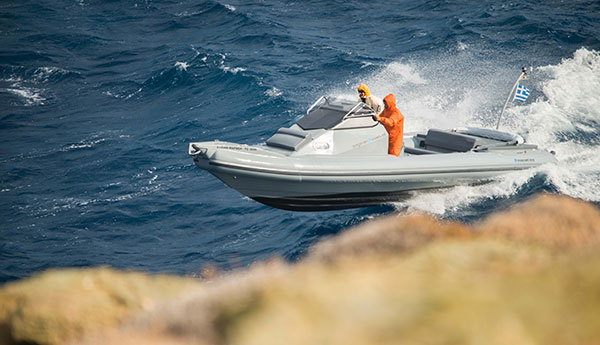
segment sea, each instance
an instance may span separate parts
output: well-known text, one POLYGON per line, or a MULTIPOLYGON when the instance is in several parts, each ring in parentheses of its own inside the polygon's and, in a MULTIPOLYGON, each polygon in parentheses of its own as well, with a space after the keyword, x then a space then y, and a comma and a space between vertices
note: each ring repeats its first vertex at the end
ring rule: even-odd
POLYGON ((572 196, 600 206, 600 4, 599 0, 449 1, 402 1, 167 0, 5 0, 0 2, 0 284, 27 277, 48 269, 106 266, 127 270, 195 276, 208 266, 227 273, 275 257, 294 262, 304 257, 314 243, 363 222, 398 212, 425 212, 443 220, 475 222, 543 192, 572 196), (498 116, 523 66, 531 75, 524 83, 532 92, 526 102, 509 102, 499 129, 522 135, 527 141, 556 152, 558 163, 502 176, 489 184, 413 193, 405 200, 380 206, 322 212, 291 212, 264 206, 232 190, 211 175, 196 168, 187 152, 189 142, 217 140, 251 144, 263 144, 278 128, 292 125, 322 95, 356 99, 358 85, 365 82, 379 98, 393 92, 405 119, 405 131, 472 126, 495 127, 498 116))

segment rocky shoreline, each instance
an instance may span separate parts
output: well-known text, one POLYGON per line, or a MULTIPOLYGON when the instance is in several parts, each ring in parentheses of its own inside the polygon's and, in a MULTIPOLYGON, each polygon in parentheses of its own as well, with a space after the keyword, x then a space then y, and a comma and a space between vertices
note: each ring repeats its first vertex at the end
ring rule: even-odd
POLYGON ((587 344, 600 342, 600 213, 594 205, 568 197, 544 194, 473 224, 441 221, 424 214, 396 214, 364 223, 318 243, 302 261, 292 264, 276 259, 256 264, 246 270, 219 275, 207 269, 204 279, 117 270, 105 267, 82 269, 50 270, 30 278, 0 286, 0 344, 15 344, 347 344, 587 344))

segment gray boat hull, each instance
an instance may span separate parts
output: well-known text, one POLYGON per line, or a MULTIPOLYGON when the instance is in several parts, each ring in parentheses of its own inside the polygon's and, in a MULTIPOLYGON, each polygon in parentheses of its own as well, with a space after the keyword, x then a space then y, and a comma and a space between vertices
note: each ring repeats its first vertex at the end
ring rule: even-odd
POLYGON ((188 152, 198 167, 211 173, 230 187, 251 198, 264 204, 283 209, 305 211, 338 209, 381 204, 402 199, 411 191, 450 187, 465 184, 481 184, 501 174, 532 168, 557 161, 553 154, 534 145, 524 143, 521 137, 507 133, 488 129, 472 128, 445 130, 431 129, 425 133, 405 133, 402 154, 398 157, 387 154, 388 139, 387 132, 380 123, 372 119, 373 111, 361 103, 350 103, 322 98, 307 111, 307 115, 289 128, 281 128, 263 145, 247 145, 217 141, 190 143, 188 152))
POLYGON ((526 169, 555 161, 554 156, 546 151, 535 149, 451 153, 431 155, 408 155, 397 157, 391 155, 330 157, 326 156, 312 156, 290 157, 276 155, 265 148, 219 142, 202 142, 195 145, 206 149, 213 154, 194 156, 194 162, 198 167, 211 173, 230 187, 251 198, 264 204, 283 209, 301 211, 327 210, 374 205, 400 200, 410 191, 448 187, 465 184, 479 184, 505 173, 526 169))

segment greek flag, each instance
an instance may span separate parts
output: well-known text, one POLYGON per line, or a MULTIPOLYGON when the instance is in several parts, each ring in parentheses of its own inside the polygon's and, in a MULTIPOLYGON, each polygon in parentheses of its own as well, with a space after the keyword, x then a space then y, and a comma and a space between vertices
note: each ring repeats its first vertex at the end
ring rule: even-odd
POLYGON ((528 97, 530 93, 530 90, 524 86, 520 84, 519 84, 514 96, 514 99, 512 100, 518 100, 524 102, 525 102, 528 97))

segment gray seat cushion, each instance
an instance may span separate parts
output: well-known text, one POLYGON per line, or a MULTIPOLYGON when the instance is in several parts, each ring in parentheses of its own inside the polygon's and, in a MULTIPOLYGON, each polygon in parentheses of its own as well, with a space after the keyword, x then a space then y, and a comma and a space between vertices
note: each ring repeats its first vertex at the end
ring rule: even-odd
POLYGON ((477 139, 463 134, 462 134, 434 129, 430 129, 425 139, 425 149, 443 152, 465 152, 470 151, 474 146, 477 139))
POLYGON ((266 141, 266 144, 269 146, 281 148, 292 151, 296 151, 306 142, 312 140, 312 137, 310 133, 303 131, 299 129, 289 128, 280 128, 273 136, 266 141))

